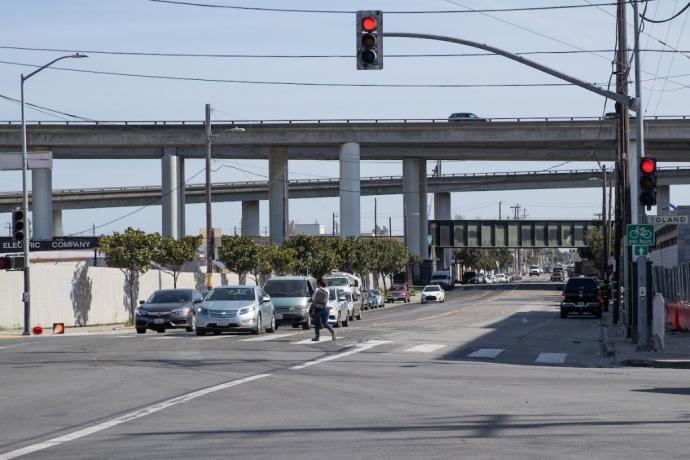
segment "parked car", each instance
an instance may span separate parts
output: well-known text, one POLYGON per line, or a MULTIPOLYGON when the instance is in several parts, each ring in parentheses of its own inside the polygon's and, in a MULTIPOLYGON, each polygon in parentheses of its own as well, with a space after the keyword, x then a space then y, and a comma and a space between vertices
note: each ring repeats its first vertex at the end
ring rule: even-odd
POLYGON ((509 278, 504 273, 500 273, 494 276, 496 276, 496 281, 499 283, 505 283, 509 282, 509 278))
POLYGON ((567 283, 562 294, 562 300, 560 306, 560 314, 561 318, 567 318, 569 313, 590 313, 600 319, 602 315, 602 300, 599 289, 595 280, 588 277, 578 277, 576 278, 570 278, 567 283))
POLYGON ((486 283, 489 284, 494 284, 497 282, 496 277, 496 276, 492 274, 487 274, 489 275, 485 275, 486 283))
POLYGON ((328 287, 329 296, 326 308, 328 312, 328 318, 330 323, 331 323, 336 327, 344 326, 349 327, 349 306, 345 294, 349 293, 351 296, 351 292, 345 290, 339 287, 328 287))
POLYGON ((454 285, 454 280, 451 273, 450 269, 441 270, 433 271, 431 279, 429 284, 436 284, 441 286, 445 290, 449 290, 453 289, 454 285))
POLYGON ((406 303, 408 303, 411 301, 410 296, 410 291, 407 285, 403 284, 392 285, 388 291, 386 295, 386 302, 394 302, 397 300, 401 300, 406 303))
POLYGON ((146 301, 140 300, 140 305, 135 312, 135 329, 138 334, 145 334, 148 329, 154 330, 160 333, 164 333, 166 329, 184 328, 189 332, 194 332, 196 321, 195 305, 201 302, 203 297, 200 291, 193 289, 164 289, 154 292, 146 301))
POLYGON ((453 113, 449 116, 448 121, 451 122, 459 122, 466 121, 473 122, 484 121, 488 120, 485 118, 478 117, 476 114, 467 112, 459 112, 457 113, 453 113))
POLYGON ((315 290, 315 278, 304 276, 276 276, 268 279, 262 288, 271 298, 275 307, 275 313, 277 324, 291 324, 294 329, 300 326, 305 330, 309 330, 311 326, 311 318, 309 314, 309 310, 311 303, 311 297, 315 290))
POLYGON ((426 303, 431 301, 440 302, 445 302, 445 293, 442 287, 436 284, 432 284, 424 287, 421 293, 421 303, 426 303))
POLYGON ((353 319, 362 320, 362 310, 361 303, 354 298, 355 294, 350 291, 345 291, 340 297, 345 303, 347 307, 348 317, 349 320, 355 320, 353 319))
POLYGON ((378 289, 371 289, 366 293, 367 301, 367 307, 371 309, 378 308, 383 308, 385 305, 385 301, 384 297, 378 289))
POLYGON ((477 276, 477 272, 466 272, 462 274, 461 281, 462 284, 476 284, 475 280, 477 276))
POLYGON ((273 334, 277 328, 276 317, 273 303, 270 296, 259 287, 242 285, 224 286, 213 288, 196 309, 196 335, 204 335, 208 332, 218 333, 228 331, 246 331, 255 334, 261 334, 265 331, 273 334))
POLYGON ((475 278, 472 280, 472 284, 487 284, 488 282, 486 278, 486 275, 482 274, 477 274, 475 278))

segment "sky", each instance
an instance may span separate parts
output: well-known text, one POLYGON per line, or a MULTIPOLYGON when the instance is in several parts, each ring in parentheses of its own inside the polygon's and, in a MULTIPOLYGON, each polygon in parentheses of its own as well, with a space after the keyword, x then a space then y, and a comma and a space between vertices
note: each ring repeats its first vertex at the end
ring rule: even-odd
MULTIPOLYGON (((557 79, 498 56, 394 57, 398 54, 474 53, 478 50, 446 43, 396 38, 385 38, 383 71, 356 71, 354 53, 355 9, 383 9, 385 31, 434 33, 482 42, 513 52, 558 51, 528 57, 586 81, 607 85, 611 75, 615 32, 615 6, 601 6, 614 0, 374 0, 360 1, 310 0, 198 0, 206 4, 313 10, 338 10, 344 13, 282 12, 200 7, 143 0, 98 1, 88 0, 3 0, 0 20, 0 122, 20 120, 19 104, 1 97, 19 98, 19 76, 62 55, 81 50, 89 59, 64 60, 26 82, 26 101, 86 119, 103 121, 166 120, 203 120, 205 103, 213 105, 212 120, 263 120, 373 118, 445 118, 452 112, 472 112, 488 118, 539 117, 597 117, 614 110, 612 102, 579 88, 567 86, 513 86, 556 83, 557 79), (282 82, 476 85, 452 88, 374 88, 283 85, 170 80, 150 76, 282 82), (102 52, 199 54, 312 55, 337 56, 322 58, 145 56, 102 52), (585 7, 526 11, 472 12, 468 10, 576 5, 585 7), (445 10, 442 14, 403 14, 399 12, 445 10), (74 70, 138 75, 105 75, 74 70)), ((690 30, 685 29, 690 9, 671 21, 661 24, 645 23, 640 47, 648 51, 642 52, 643 87, 642 98, 646 117, 687 115, 690 98, 690 53, 673 52, 690 48, 690 30)), ((567 189, 493 192, 465 192, 452 194, 452 213, 469 218, 497 218, 500 201, 504 215, 518 202, 532 219, 594 218, 601 208, 600 189, 567 189)), ((53 172, 53 189, 70 188, 157 185, 161 183, 161 163, 153 160, 55 160, 53 172)), ((63 211, 64 234, 78 233, 95 225, 100 235, 134 226, 152 232, 161 231, 161 207, 63 211)), ((597 163, 443 161, 443 173, 596 168, 597 163)), ((338 209, 338 198, 290 200, 290 218, 298 223, 324 223, 331 230, 332 213, 338 209)), ((267 160, 236 160, 227 162, 245 171, 215 163, 214 181, 263 180, 268 172, 267 160)), ((338 162, 289 161, 290 178, 338 177, 338 162)), ((378 196, 378 221, 392 220, 394 234, 402 234, 402 196, 378 196)), ((240 228, 241 203, 215 203, 214 224, 229 234, 240 228)), ((650 0, 646 16, 659 19, 670 17, 686 5, 686 0, 650 0)), ((400 161, 362 161, 361 176, 401 174, 400 161)), ((204 205, 187 205, 187 234, 196 234, 205 224, 204 205)), ((0 170, 0 192, 21 191, 21 172, 0 170)), ((361 197, 362 232, 373 228, 374 197, 361 197)), ((28 110, 28 121, 74 121, 80 118, 28 110)), ((671 187, 671 203, 690 206, 690 185, 671 187)), ((203 169, 203 161, 187 160, 187 179, 203 169)), ((261 202, 261 228, 268 227, 268 202, 261 202)), ((0 226, 10 222, 10 214, 0 214, 0 226)), ((632 25, 632 8, 628 7, 628 20, 632 25)), ((189 182, 203 181, 203 173, 189 182)))

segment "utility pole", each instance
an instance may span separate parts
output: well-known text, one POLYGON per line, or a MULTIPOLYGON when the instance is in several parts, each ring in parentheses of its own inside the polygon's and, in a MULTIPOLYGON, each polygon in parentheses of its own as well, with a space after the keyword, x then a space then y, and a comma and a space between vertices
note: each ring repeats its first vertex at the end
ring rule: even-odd
POLYGON ((378 199, 374 198, 374 219, 375 223, 374 230, 374 237, 376 238, 378 235, 377 214, 377 200, 378 199))
POLYGON ((502 201, 499 201, 499 209, 498 207, 499 213, 498 212, 499 217, 498 217, 500 221, 502 216, 502 214, 501 216, 502 212, 502 201))
POLYGON ((603 240, 603 265, 602 270, 604 279, 608 284, 608 256, 609 252, 608 231, 608 221, 606 215, 607 204, 606 200, 607 174, 606 167, 604 164, 602 167, 603 178, 602 195, 602 211, 601 215, 603 240))
POLYGON ((509 208, 513 209, 514 216, 513 217, 514 220, 519 220, 520 216, 520 211, 521 207, 518 202, 515 206, 512 206, 509 208))
POLYGON ((392 236, 392 217, 389 216, 389 236, 393 237, 392 236))
POLYGON ((212 202, 211 179, 212 134, 211 127, 211 108, 210 104, 205 104, 205 111, 206 148, 205 169, 206 218, 206 286, 209 291, 212 287, 212 280, 214 249, 214 243, 212 221, 212 202))
POLYGON ((527 214, 528 216, 526 209, 527 208, 523 208, 523 213, 522 220, 526 220, 527 214))
MULTIPOLYGON (((95 245, 94 249, 94 253, 93 266, 96 267, 97 265, 97 251, 98 253, 97 245, 95 245)), ((95 224, 92 223, 92 235, 95 239, 96 234, 95 233, 95 224)))

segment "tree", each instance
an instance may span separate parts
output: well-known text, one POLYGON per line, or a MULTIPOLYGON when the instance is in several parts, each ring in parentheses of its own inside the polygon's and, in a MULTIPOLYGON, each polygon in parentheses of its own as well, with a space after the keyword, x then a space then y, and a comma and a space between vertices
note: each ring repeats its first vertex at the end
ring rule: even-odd
POLYGON ((381 238, 377 238, 372 242, 373 256, 372 267, 373 271, 380 273, 384 276, 384 284, 386 276, 391 284, 395 274, 405 270, 410 259, 410 255, 404 245, 394 240, 381 238))
POLYGON ((583 258, 588 258, 597 263, 603 259, 604 251, 603 245, 604 247, 603 231, 600 226, 587 230, 584 236, 584 240, 587 247, 585 248, 580 248, 579 255, 583 258))
POLYGON ((293 249, 296 253, 296 263, 295 267, 298 272, 309 274, 317 278, 322 277, 337 267, 337 262, 335 253, 332 249, 332 244, 330 244, 322 238, 317 238, 307 235, 298 235, 284 242, 284 247, 293 249))
POLYGON ((296 269, 297 261, 296 263, 297 252, 292 248, 285 248, 277 245, 273 245, 266 248, 266 251, 269 257, 273 271, 279 275, 287 275, 293 273, 296 269))
POLYGON ((230 270, 238 274, 241 284, 246 284, 246 274, 252 271, 258 262, 258 249, 256 243, 250 238, 239 236, 223 236, 221 246, 219 249, 219 259, 230 270))
POLYGON ((171 275, 173 279, 173 286, 177 289, 177 282, 179 275, 185 264, 195 259, 197 250, 202 240, 201 236, 194 237, 190 236, 184 237, 178 240, 170 237, 160 237, 156 234, 157 238, 153 261, 160 265, 161 270, 171 275))
POLYGON ((129 313, 130 321, 134 322, 134 313, 136 302, 135 287, 138 283, 139 277, 148 270, 155 253, 156 244, 158 237, 154 235, 149 235, 142 231, 128 227, 123 233, 115 232, 111 235, 100 237, 100 250, 105 254, 107 266, 119 268, 125 275, 126 283, 129 288, 129 313))
POLYGON ((251 270, 256 286, 262 285, 261 281, 271 274, 273 266, 272 265, 272 247, 262 246, 256 246, 256 260, 251 270))

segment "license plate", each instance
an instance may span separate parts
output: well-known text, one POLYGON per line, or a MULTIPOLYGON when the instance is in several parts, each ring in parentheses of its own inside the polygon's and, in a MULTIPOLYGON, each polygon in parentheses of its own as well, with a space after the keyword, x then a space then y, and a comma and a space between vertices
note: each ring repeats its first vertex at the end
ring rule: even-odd
POLYGON ((275 313, 275 319, 279 320, 282 319, 283 319, 283 314, 281 313, 275 313))
POLYGON ((217 323, 218 326, 228 326, 229 323, 228 320, 218 320, 217 323))
POLYGON ((577 305, 575 306, 581 307, 585 306, 585 303, 581 302, 579 302, 575 304, 577 305))
POLYGON ((154 324, 164 324, 165 322, 166 321, 162 318, 155 318, 154 320, 154 324))

